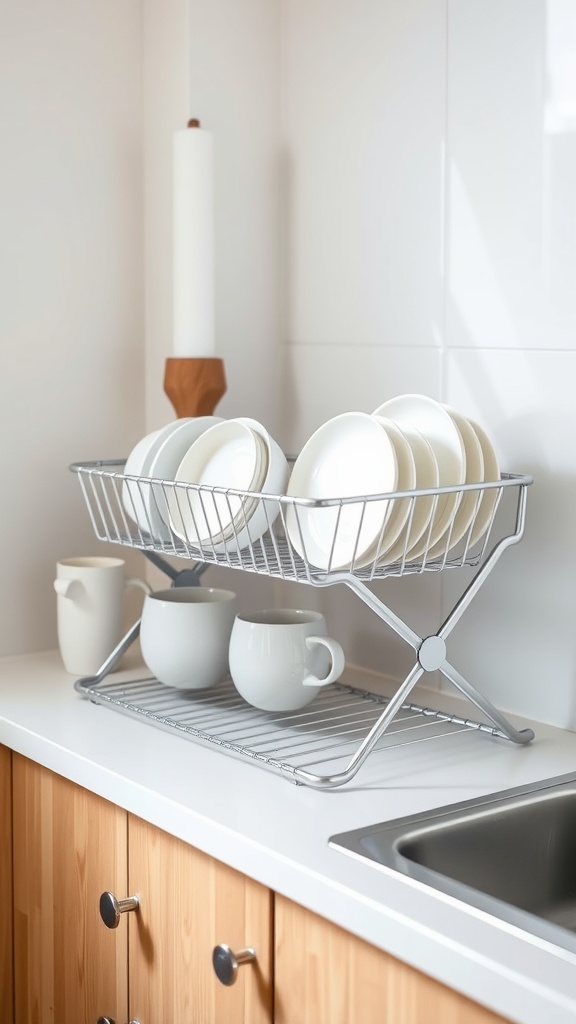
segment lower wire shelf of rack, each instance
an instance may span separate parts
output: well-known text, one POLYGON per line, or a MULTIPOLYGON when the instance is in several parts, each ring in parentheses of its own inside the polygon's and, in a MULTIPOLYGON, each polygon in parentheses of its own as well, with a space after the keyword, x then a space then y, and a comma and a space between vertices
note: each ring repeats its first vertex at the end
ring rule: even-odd
MULTIPOLYGON (((312 705, 298 711, 278 713, 261 711, 246 704, 229 679, 208 691, 184 691, 165 686, 151 676, 126 682, 106 680, 94 686, 84 684, 76 688, 95 703, 105 705, 129 716, 197 742, 215 747, 288 778, 296 784, 314 785, 314 777, 323 789, 322 780, 340 776, 356 750, 361 739, 377 723, 389 701, 388 697, 340 683, 332 684, 316 698, 312 705)), ((505 734, 490 724, 474 721, 408 701, 401 708, 387 732, 381 737, 372 753, 449 736, 469 730, 485 732, 506 739, 505 734)))

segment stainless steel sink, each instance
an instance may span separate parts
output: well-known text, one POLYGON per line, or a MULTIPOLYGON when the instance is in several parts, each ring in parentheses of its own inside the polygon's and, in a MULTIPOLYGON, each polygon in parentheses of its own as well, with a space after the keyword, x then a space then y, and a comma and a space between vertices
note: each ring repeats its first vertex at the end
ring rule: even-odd
POLYGON ((385 822, 330 837, 330 845, 342 851, 412 877, 439 891, 568 950, 576 953, 576 773, 389 822, 385 822))

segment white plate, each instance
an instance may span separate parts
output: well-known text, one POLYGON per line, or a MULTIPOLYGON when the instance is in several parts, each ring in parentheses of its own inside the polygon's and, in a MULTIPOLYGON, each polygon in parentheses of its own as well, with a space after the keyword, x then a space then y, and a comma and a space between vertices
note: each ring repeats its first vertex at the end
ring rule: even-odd
MULTIPOLYGON (((410 499, 406 498, 402 499, 398 498, 391 502, 392 507, 384 528, 383 534, 373 551, 370 552, 371 556, 363 561, 364 566, 376 560, 381 564, 388 564, 389 560, 394 560, 394 553, 398 545, 404 547, 404 540, 400 538, 407 521, 410 511, 410 499)), ((388 434, 395 448, 398 465, 398 475, 395 489, 399 491, 413 490, 416 486, 417 475, 415 458, 409 439, 403 430, 393 421, 385 417, 375 416, 376 420, 388 434)))
MULTIPOLYGON (((405 557, 405 561, 414 561, 425 551, 428 543, 428 532, 434 505, 434 496, 421 495, 414 499, 413 510, 408 516, 406 529, 393 547, 387 552, 382 564, 391 564, 405 557)), ((419 430, 404 427, 403 431, 412 449, 416 468, 416 482, 414 490, 426 490, 438 487, 439 474, 437 462, 430 444, 419 430)))
MULTIPOLYGON (((462 497, 449 528, 444 537, 428 551, 428 558, 443 556, 446 550, 454 548, 470 528, 472 522, 479 507, 480 495, 478 491, 463 492, 462 497)), ((460 433, 464 444, 466 457, 466 484, 482 483, 484 479, 484 461, 481 447, 478 436, 465 416, 446 405, 444 407, 452 418, 460 433)))
MULTIPOLYGON (((182 460, 175 475, 175 482, 197 484, 206 487, 250 491, 260 475, 265 449, 261 439, 249 426, 236 420, 225 420, 209 428, 193 443, 182 460)), ((243 497, 238 495, 191 489, 185 493, 175 490, 173 494, 168 493, 169 516, 173 531, 184 540, 204 546, 211 546, 214 540, 220 541, 232 525, 236 516, 242 515, 243 497)))
MULTIPOLYGON (((397 489, 398 463, 393 442, 375 418, 361 412, 350 412, 339 415, 320 426, 305 444, 293 467, 287 490, 288 496, 311 499, 333 499, 389 493, 397 489)), ((322 570, 346 569, 364 559, 378 542, 394 504, 385 499, 380 501, 363 501, 318 508, 295 505, 288 506, 286 514, 286 527, 289 539, 296 551, 305 561, 322 570)))
MULTIPOLYGON (((497 488, 490 488, 483 492, 480 504, 471 533, 470 546, 476 544, 488 529, 498 498, 499 492, 497 488)), ((501 476, 498 460, 490 439, 482 427, 475 421, 469 418, 469 422, 478 437, 482 449, 484 464, 484 482, 500 481, 501 476)))
MULTIPOLYGON (((432 447, 438 466, 440 487, 459 486, 465 482, 466 466, 464 443, 453 419, 440 403, 427 396, 415 394, 408 394, 396 397, 384 403, 376 409, 374 415, 385 416, 396 421, 401 428, 405 426, 419 430, 426 438, 432 447)), ((460 494, 456 492, 452 494, 439 495, 430 532, 430 544, 435 544, 448 528, 461 498, 460 494)))

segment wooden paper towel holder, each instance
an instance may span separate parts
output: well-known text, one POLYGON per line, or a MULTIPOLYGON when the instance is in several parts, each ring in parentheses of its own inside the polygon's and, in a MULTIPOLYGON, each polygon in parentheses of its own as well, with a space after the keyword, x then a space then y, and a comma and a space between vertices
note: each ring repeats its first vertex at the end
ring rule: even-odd
POLYGON ((174 407, 177 418, 212 415, 216 406, 226 391, 226 381, 223 360, 217 357, 171 357, 166 359, 164 383, 164 390, 174 407))

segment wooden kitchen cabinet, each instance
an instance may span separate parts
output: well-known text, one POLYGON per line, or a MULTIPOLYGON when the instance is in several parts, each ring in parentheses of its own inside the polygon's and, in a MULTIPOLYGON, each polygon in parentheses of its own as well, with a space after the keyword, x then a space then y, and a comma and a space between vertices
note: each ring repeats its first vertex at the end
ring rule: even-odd
POLYGON ((127 965, 127 930, 107 931, 99 917, 99 893, 111 889, 125 891, 127 883, 127 812, 17 754, 13 754, 14 964, 15 1024, 95 1024, 99 1016, 108 1014, 122 1024, 128 1020, 127 965))
POLYGON ((1 1024, 10 1024, 13 1020, 12 929, 12 797, 11 774, 11 751, 0 744, 0 1020, 1 1024))
MULTIPOLYGON (((12 795, 10 791, 10 752, 0 746, 0 836, 3 868, 10 863, 10 817, 13 825, 14 1019, 10 981, 10 913, 1 918, 2 985, 1 1024, 95 1024, 100 1016, 121 1023, 137 1020, 142 1024, 356 1024, 505 1024, 504 1019, 314 914, 155 827, 19 755, 12 754, 12 795), (234 985, 221 985, 212 968, 212 951, 217 944, 226 944, 235 952, 253 946, 257 959, 240 967, 234 985), (107 890, 120 899, 137 894, 139 909, 121 915, 118 928, 107 928, 99 916, 99 896, 107 890)), ((10 870, 3 870, 0 880, 3 908, 10 905, 10 870)))
POLYGON ((271 1024, 272 893, 239 873, 35 763, 15 754, 13 767, 14 833, 14 916, 15 1024, 95 1024, 102 1015, 122 1024, 135 1019, 144 1024, 271 1024), (236 953, 245 946, 254 946, 257 960, 240 967, 235 985, 223 986, 212 968, 212 950, 218 943, 226 943, 236 953), (121 915, 117 929, 106 928, 99 914, 99 897, 107 890, 120 899, 136 893, 140 900, 138 910, 121 915))
POLYGON ((130 1018, 145 1024, 192 1024, 270 1024, 272 996, 272 895, 269 890, 236 871, 135 817, 129 816, 129 892, 140 894, 140 911, 128 914, 130 956, 129 964, 130 1018), (234 984, 227 986, 218 981, 212 966, 213 948, 220 943, 228 945, 235 953, 248 946, 255 948, 256 960, 240 967, 234 984))
POLYGON ((275 1024, 506 1024, 504 1018, 477 1004, 305 909, 282 897, 276 896, 275 908, 275 1024))

